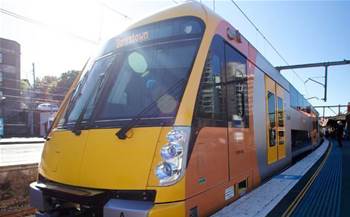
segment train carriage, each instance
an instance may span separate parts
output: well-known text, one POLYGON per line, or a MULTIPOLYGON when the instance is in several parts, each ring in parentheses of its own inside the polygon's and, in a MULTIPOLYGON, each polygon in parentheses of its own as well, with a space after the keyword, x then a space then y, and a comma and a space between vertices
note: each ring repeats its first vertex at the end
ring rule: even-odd
POLYGON ((160 12, 134 24, 123 33, 109 40, 98 55, 88 63, 64 100, 45 144, 39 169, 38 180, 30 185, 31 205, 38 209, 37 216, 103 216, 107 217, 166 216, 208 216, 259 185, 266 179, 290 164, 293 156, 314 148, 318 142, 317 113, 295 88, 230 24, 200 3, 190 2, 160 12))

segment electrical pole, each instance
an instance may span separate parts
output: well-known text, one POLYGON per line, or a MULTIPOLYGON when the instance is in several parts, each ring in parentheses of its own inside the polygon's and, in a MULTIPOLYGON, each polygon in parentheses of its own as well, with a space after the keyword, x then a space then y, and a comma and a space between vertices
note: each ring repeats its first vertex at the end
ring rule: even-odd
POLYGON ((326 103, 327 99, 327 92, 328 74, 328 67, 333 66, 344 65, 348 65, 350 64, 350 60, 343 60, 341 61, 326 62, 314 63, 300 64, 296 65, 280 66, 275 67, 278 71, 290 69, 310 68, 313 67, 324 67, 325 71, 324 82, 324 84, 321 83, 314 80, 310 78, 306 81, 310 80, 319 84, 323 86, 324 88, 324 97, 323 99, 326 103))
POLYGON ((34 90, 36 86, 36 82, 35 69, 35 63, 32 63, 32 67, 33 77, 33 84, 34 90))
POLYGON ((30 97, 30 107, 29 105, 30 110, 28 116, 29 121, 28 122, 30 130, 30 136, 33 136, 34 134, 34 110, 35 108, 33 100, 33 95, 35 91, 36 84, 35 69, 35 63, 32 63, 33 82, 32 91, 29 93, 30 97))
POLYGON ((328 76, 328 65, 325 66, 325 67, 324 86, 324 97, 323 99, 326 103, 327 99, 327 90, 328 76))

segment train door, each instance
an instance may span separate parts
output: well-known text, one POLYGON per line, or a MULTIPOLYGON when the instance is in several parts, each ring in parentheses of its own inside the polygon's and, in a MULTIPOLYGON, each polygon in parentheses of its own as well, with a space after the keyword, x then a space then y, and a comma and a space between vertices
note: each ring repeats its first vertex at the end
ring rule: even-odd
POLYGON ((265 76, 266 98, 266 108, 267 114, 266 123, 266 127, 267 133, 266 131, 267 141, 267 160, 268 164, 270 164, 278 160, 278 151, 276 143, 277 143, 276 132, 276 96, 275 94, 276 90, 276 86, 275 82, 271 79, 269 77, 265 76))
POLYGON ((225 44, 226 75, 227 103, 228 125, 229 155, 229 161, 230 179, 237 183, 246 180, 251 174, 251 170, 250 163, 247 159, 248 146, 251 144, 252 140, 251 132, 249 124, 249 118, 247 72, 247 59, 229 45, 225 44))
POLYGON ((284 102, 284 92, 283 88, 276 84, 276 94, 277 96, 276 101, 277 121, 277 142, 278 160, 282 159, 286 156, 285 143, 285 121, 284 102))
POLYGON ((285 127, 284 104, 284 98, 283 89, 274 81, 270 77, 265 76, 266 98, 266 110, 267 112, 266 117, 266 121, 267 155, 267 163, 271 164, 285 157, 285 127))
MULTIPOLYGON (((191 198, 198 194, 214 187, 228 180, 228 152, 226 103, 225 76, 225 72, 224 63, 225 59, 224 54, 224 43, 222 37, 216 36, 213 40, 208 54, 200 83, 199 91, 196 103, 196 109, 194 115, 193 126, 195 139, 190 156, 190 160, 186 172, 186 197, 191 198)), ((192 200, 195 206, 200 201, 192 200)), ((199 207, 200 210, 210 208, 208 207, 199 207)), ((208 200, 203 197, 203 202, 208 200)), ((217 200, 212 203, 219 203, 217 200)), ((222 194, 217 191, 217 194, 222 194)))

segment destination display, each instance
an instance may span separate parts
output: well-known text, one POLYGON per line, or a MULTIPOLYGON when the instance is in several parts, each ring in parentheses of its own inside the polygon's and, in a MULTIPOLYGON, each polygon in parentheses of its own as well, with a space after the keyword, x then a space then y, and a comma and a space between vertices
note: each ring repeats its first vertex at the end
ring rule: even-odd
POLYGON ((123 48, 129 46, 140 44, 151 41, 156 41, 169 40, 177 38, 202 36, 204 29, 204 25, 202 21, 198 18, 192 17, 182 17, 163 21, 136 28, 125 32, 120 35, 113 38, 109 40, 103 48, 101 53, 97 56, 102 56, 115 50, 123 48))

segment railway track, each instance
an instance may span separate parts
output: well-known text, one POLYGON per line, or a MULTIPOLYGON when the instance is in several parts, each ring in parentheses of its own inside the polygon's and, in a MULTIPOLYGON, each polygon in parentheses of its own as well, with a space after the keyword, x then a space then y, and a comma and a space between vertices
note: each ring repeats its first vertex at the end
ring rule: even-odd
POLYGON ((20 165, 4 166, 0 167, 0 216, 9 216, 18 217, 27 216, 33 214, 35 210, 28 205, 29 200, 28 191, 28 187, 30 183, 37 179, 37 164, 28 164, 26 165, 20 165))

